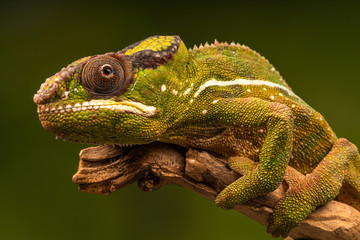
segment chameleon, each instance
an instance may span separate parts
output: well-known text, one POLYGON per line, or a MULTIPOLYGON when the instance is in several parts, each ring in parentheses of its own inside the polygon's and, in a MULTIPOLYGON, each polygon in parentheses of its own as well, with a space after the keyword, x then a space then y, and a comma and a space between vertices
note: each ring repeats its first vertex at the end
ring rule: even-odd
POLYGON ((275 237, 285 236, 305 219, 317 207, 335 199, 360 210, 360 157, 357 147, 345 138, 338 138, 322 115, 297 96, 280 74, 269 61, 245 45, 216 41, 188 49, 179 36, 153 36, 133 44, 119 51, 85 57, 75 61, 45 81, 33 98, 42 126, 60 138, 82 143, 125 146, 146 144, 157 141, 215 152, 226 157, 230 168, 243 175, 219 193, 215 201, 216 205, 226 209, 274 191, 284 179, 289 187, 281 200, 277 202, 268 224, 267 231, 275 237), (289 165, 295 170, 286 171, 289 165))

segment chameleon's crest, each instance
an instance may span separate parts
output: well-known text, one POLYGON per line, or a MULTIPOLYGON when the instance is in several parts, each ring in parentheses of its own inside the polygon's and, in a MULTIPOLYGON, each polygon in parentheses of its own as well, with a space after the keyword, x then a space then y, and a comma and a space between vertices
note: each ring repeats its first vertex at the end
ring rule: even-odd
POLYGON ((174 55, 179 49, 181 42, 180 36, 154 36, 138 42, 127 47, 120 52, 129 57, 130 60, 131 58, 133 67, 138 68, 156 68, 160 66, 173 59, 174 55))
POLYGON ((280 74, 270 62, 263 56, 256 51, 247 46, 246 45, 233 42, 229 43, 225 41, 226 42, 218 42, 215 38, 214 43, 209 44, 207 41, 205 44, 200 44, 199 47, 195 44, 193 48, 189 48, 188 51, 193 53, 194 54, 205 52, 209 52, 210 53, 215 51, 216 52, 223 49, 230 48, 236 51, 254 55, 256 56, 267 64, 271 65, 271 71, 276 73, 279 76, 280 80, 286 87, 287 88, 291 90, 290 86, 289 86, 280 74))

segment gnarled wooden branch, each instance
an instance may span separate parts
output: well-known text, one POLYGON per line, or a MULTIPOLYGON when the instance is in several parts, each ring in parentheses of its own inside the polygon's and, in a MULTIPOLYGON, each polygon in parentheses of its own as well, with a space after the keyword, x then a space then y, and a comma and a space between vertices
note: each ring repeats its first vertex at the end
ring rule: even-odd
MULTIPOLYGON (((212 155, 207 152, 190 149, 186 150, 175 146, 158 143, 125 149, 101 146, 88 148, 81 151, 80 156, 79 170, 73 177, 74 183, 78 184, 81 191, 102 194, 109 194, 138 180, 138 186, 144 191, 154 190, 168 184, 174 184, 185 187, 198 194, 212 201, 220 191, 241 176, 228 168, 225 159, 212 155)), ((335 240, 360 239, 360 212, 345 204, 336 201, 332 201, 327 204, 318 208, 304 221, 297 227, 290 232, 288 239, 318 239, 335 240)), ((236 206, 236 210, 264 225, 267 225, 268 219, 274 208, 275 204, 284 194, 287 188, 286 183, 282 183, 278 189, 266 195, 236 206)))

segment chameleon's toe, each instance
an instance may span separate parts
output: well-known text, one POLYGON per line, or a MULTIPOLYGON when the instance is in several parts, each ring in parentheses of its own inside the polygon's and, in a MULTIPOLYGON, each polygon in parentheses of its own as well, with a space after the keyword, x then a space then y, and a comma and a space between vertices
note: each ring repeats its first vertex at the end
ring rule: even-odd
POLYGON ((228 186, 223 190, 219 193, 214 202, 219 206, 225 209, 231 209, 237 204, 245 202, 249 200, 258 196, 262 192, 261 185, 258 180, 256 176, 257 171, 253 171, 256 173, 251 173, 240 178, 228 186))
POLYGON ((276 189, 281 182, 281 178, 277 177, 272 181, 268 181, 267 176, 269 175, 267 171, 262 168, 261 165, 255 163, 250 160, 245 163, 241 163, 239 162, 245 159, 237 158, 238 165, 234 162, 230 162, 231 168, 238 172, 242 171, 239 167, 245 167, 246 171, 242 172, 247 173, 229 185, 223 190, 219 194, 215 200, 215 203, 219 206, 225 209, 229 209, 233 208, 237 204, 242 203, 254 198, 268 193, 276 189))
MULTIPOLYGON (((220 193, 215 200, 216 205, 217 205, 224 209, 232 209, 235 205, 239 203, 247 200, 246 195, 246 189, 244 189, 247 184, 245 184, 246 180, 246 176, 244 176, 239 179, 228 186, 222 191, 220 193)), ((251 160, 247 158, 241 157, 233 157, 229 159, 229 164, 230 168, 236 172, 240 173, 241 175, 245 175, 251 171, 254 171, 255 167, 258 165, 251 160)))
POLYGON ((288 230, 285 226, 278 223, 279 224, 272 223, 274 224, 270 224, 267 228, 267 232, 271 234, 275 238, 281 237, 280 236, 284 238, 287 237, 288 234, 290 230, 288 230))
POLYGON ((285 238, 287 236, 291 229, 292 229, 300 223, 300 221, 298 222, 296 221, 294 216, 285 212, 281 212, 277 213, 273 213, 270 217, 269 224, 267 228, 267 232, 272 234, 273 237, 279 237, 281 236, 285 238))
POLYGON ((278 236, 286 237, 290 231, 292 229, 297 226, 300 222, 306 218, 308 214, 312 211, 314 207, 310 202, 308 196, 300 191, 303 187, 307 185, 305 177, 294 169, 292 168, 288 168, 285 177, 286 182, 289 186, 289 188, 282 199, 275 205, 274 211, 269 220, 269 224, 266 230, 274 236, 272 237, 280 237, 278 236))
POLYGON ((237 204, 234 200, 234 193, 232 189, 225 188, 220 194, 219 193, 215 200, 215 204, 220 207, 224 209, 231 209, 237 204))
POLYGON ((308 215, 314 208, 311 204, 300 201, 303 199, 297 198, 289 195, 280 200, 277 204, 272 215, 270 216, 269 223, 267 230, 270 233, 275 237, 280 237, 278 236, 286 237, 290 231, 301 223, 308 215))

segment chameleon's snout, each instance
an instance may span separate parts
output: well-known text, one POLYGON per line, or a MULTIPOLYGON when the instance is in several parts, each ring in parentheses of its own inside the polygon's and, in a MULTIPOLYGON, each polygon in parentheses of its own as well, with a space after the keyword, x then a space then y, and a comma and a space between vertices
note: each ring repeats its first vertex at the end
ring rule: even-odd
MULTIPOLYGON (((36 104, 43 104, 49 102, 58 91, 60 90, 61 86, 65 79, 69 79, 75 72, 77 70, 73 67, 68 67, 70 68, 64 68, 58 73, 51 77, 47 78, 45 82, 41 84, 40 88, 34 96, 33 99, 36 104)), ((66 91, 62 94, 66 95, 66 91)))
POLYGON ((51 102, 55 97, 64 98, 66 99, 70 91, 66 91, 65 82, 74 78, 74 75, 78 74, 84 66, 87 61, 90 57, 85 57, 73 62, 51 77, 47 78, 44 83, 41 84, 40 88, 34 96, 33 99, 36 104, 43 104, 51 102))
POLYGON ((46 79, 46 80, 43 84, 42 83, 40 88, 34 96, 33 99, 35 103, 39 105, 40 104, 46 103, 47 101, 51 99, 51 98, 56 92, 62 80, 61 76, 55 76, 57 75, 54 76, 46 79))

